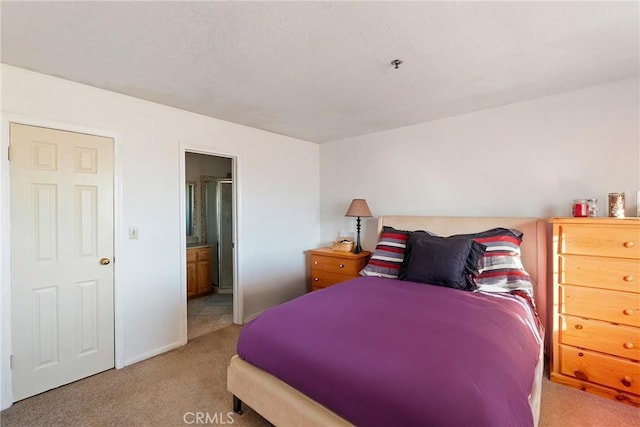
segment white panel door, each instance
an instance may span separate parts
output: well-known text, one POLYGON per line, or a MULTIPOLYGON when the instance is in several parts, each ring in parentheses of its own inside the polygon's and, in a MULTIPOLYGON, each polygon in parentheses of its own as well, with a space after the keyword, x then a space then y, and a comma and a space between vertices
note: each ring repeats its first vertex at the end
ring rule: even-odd
POLYGON ((14 400, 19 400, 114 367, 113 270, 113 158, 113 139, 25 125, 10 124, 11 153, 11 251, 13 386, 14 400))

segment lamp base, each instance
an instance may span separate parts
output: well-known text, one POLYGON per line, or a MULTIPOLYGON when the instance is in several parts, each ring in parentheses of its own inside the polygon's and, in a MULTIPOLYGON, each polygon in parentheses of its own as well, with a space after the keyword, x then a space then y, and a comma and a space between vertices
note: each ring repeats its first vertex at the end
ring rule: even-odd
POLYGON ((357 239, 355 248, 353 252, 354 254, 358 254, 362 252, 363 250, 361 246, 360 234, 361 224, 361 220, 359 216, 358 215, 356 223, 357 233, 357 239))

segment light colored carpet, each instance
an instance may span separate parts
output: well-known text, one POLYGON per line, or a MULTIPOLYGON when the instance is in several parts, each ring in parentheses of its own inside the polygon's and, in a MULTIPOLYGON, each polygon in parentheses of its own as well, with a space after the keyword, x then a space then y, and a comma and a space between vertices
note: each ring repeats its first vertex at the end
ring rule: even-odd
MULTIPOLYGON (((209 414, 209 425, 216 425, 213 418, 218 416, 219 425, 250 426, 270 426, 270 424, 245 405, 245 413, 240 416, 231 412, 233 398, 226 390, 226 367, 233 354, 241 327, 233 325, 190 340, 186 346, 119 370, 111 370, 16 403, 10 408, 0 413, 0 422, 3 427, 24 426, 127 426, 176 426, 195 425, 196 413, 209 414)), ((640 409, 556 384, 544 379, 540 427, 623 427, 640 425, 640 409)))
POLYGON ((241 326, 231 326, 191 340, 186 345, 180 348, 119 370, 111 370, 18 402, 0 414, 1 427, 26 426, 59 427, 86 426, 152 426, 157 427, 194 425, 193 418, 196 413, 207 414, 211 417, 232 414, 234 426, 270 426, 267 422, 249 408, 240 417, 232 413, 232 396, 226 391, 226 370, 228 362, 234 353, 241 326))

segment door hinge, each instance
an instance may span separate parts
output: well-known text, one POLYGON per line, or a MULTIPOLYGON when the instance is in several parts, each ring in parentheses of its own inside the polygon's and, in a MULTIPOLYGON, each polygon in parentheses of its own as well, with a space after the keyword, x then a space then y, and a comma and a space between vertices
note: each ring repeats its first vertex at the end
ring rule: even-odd
POLYGON ((13 367, 13 355, 10 355, 10 368, 12 371, 13 367))
POLYGON ((8 161, 11 161, 11 146, 8 146, 8 151, 7 158, 8 156, 8 161))

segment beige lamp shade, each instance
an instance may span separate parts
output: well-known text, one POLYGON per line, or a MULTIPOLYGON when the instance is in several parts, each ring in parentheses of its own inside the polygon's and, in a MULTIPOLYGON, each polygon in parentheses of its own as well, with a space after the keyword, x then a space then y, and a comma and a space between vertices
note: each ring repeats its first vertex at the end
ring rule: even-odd
POLYGON ((372 214, 369 208, 365 199, 353 199, 345 215, 345 216, 350 217, 372 217, 372 214))

